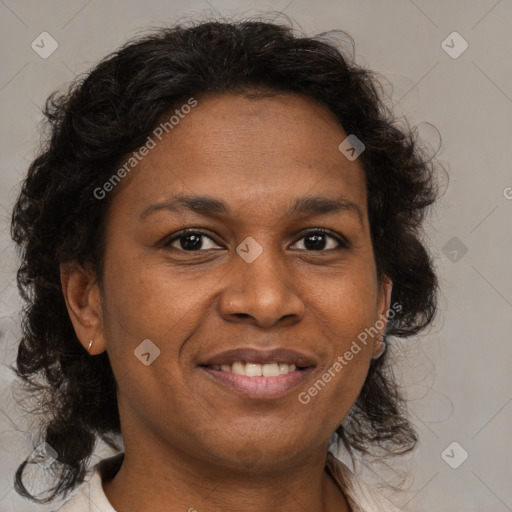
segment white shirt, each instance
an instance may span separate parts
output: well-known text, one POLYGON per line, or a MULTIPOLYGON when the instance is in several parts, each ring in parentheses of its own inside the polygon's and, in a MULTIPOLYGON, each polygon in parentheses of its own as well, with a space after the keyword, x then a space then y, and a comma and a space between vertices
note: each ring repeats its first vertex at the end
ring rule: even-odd
MULTIPOLYGON (((91 477, 86 481, 74 492, 72 497, 56 512, 117 512, 109 502, 103 490, 102 479, 111 479, 117 472, 125 455, 121 453, 103 460, 94 466, 91 477)), ((329 453, 327 459, 327 468, 342 490, 353 512, 399 512, 399 510, 371 486, 355 475, 346 465, 329 453)))
POLYGON ((124 454, 122 453, 102 460, 93 467, 93 471, 88 481, 83 482, 81 486, 75 490, 71 498, 59 508, 57 512, 117 512, 112 506, 108 500, 103 490, 102 483, 103 478, 108 479, 112 478, 120 467, 124 454))

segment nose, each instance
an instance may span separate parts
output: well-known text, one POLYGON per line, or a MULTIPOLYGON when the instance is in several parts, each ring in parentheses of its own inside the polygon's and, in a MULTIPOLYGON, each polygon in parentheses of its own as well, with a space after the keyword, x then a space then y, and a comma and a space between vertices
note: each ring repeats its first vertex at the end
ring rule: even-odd
POLYGON ((265 328, 269 328, 278 325, 289 325, 299 322, 304 317, 305 306, 303 301, 297 293, 297 283, 293 279, 290 270, 286 268, 286 263, 279 254, 271 254, 271 250, 264 250, 262 254, 250 264, 235 253, 233 267, 225 279, 225 287, 220 299, 220 314, 224 320, 232 322, 243 322, 265 328))

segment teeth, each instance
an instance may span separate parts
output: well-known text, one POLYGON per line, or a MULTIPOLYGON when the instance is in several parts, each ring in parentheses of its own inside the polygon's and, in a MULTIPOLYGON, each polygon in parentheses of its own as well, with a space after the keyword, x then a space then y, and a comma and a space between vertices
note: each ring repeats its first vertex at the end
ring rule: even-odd
POLYGON ((257 377, 262 376, 262 365, 260 364, 248 363, 245 366, 245 375, 251 377, 257 377))
POLYGON ((290 364, 273 362, 264 364, 248 363, 238 361, 230 365, 225 364, 221 365, 212 365, 212 369, 220 370, 226 372, 231 372, 238 375, 243 375, 251 377, 261 377, 259 376, 269 377, 283 375, 297 370, 296 364, 290 364))
MULTIPOLYGON (((262 367, 262 375, 266 377, 278 376, 280 373, 279 369, 279 365, 276 363, 271 363, 267 364, 263 364, 262 367)), ((284 367, 283 365, 283 369, 284 371, 284 367)))
POLYGON ((241 362, 236 362, 231 365, 231 372, 232 372, 239 375, 245 375, 245 364, 241 362))
POLYGON ((289 365, 282 363, 280 363, 279 366, 279 372, 280 374, 284 374, 288 372, 289 370, 289 365))

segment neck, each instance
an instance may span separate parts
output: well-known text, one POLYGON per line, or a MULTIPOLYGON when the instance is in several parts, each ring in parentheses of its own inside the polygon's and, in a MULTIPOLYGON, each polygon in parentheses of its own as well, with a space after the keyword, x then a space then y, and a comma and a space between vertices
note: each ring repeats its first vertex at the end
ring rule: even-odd
POLYGON ((214 466, 203 461, 191 461, 177 453, 169 454, 168 450, 149 451, 144 448, 134 452, 126 446, 125 457, 120 469, 113 479, 104 481, 103 488, 108 499, 117 512, 127 512, 131 510, 146 512, 157 510, 164 512, 202 512, 206 510, 214 512, 237 512, 241 510, 248 512, 278 509, 283 512, 295 512, 300 509, 318 512, 350 512, 347 501, 338 487, 325 470, 325 454, 320 454, 300 464, 295 463, 285 468, 265 468, 245 472, 214 466))

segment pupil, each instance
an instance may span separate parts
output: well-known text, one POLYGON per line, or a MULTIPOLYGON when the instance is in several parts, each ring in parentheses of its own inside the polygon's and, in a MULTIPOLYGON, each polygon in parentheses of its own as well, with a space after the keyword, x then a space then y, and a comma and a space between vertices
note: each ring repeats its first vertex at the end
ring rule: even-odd
POLYGON ((201 235, 197 235, 192 234, 184 236, 181 240, 182 249, 191 250, 197 249, 201 247, 201 235), (191 244, 189 241, 192 240, 191 244))
POLYGON ((324 248, 325 248, 325 239, 323 234, 318 234, 314 235, 310 235, 306 237, 305 242, 305 246, 307 249, 314 250, 320 250, 324 248))
MULTIPOLYGON (((321 250, 325 248, 325 235, 321 234, 316 234, 314 235, 308 235, 305 240, 305 247, 310 250, 321 250)), ((181 238, 181 242, 182 248, 186 250, 193 250, 200 249, 201 245, 201 239, 202 235, 189 234, 181 238)))

